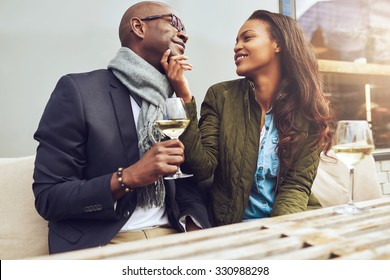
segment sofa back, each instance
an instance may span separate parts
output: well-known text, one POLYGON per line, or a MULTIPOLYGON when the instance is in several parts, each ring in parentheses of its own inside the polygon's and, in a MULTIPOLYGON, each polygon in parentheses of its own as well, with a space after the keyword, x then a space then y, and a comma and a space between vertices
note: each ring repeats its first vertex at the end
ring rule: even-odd
MULTIPOLYGON (((318 169, 317 175, 312 186, 312 190, 322 205, 325 207, 348 203, 351 190, 350 183, 350 175, 347 166, 340 161, 335 159, 335 155, 331 150, 328 154, 333 157, 333 159, 322 156, 318 169)), ((353 198, 355 203, 356 202, 381 198, 382 194, 381 187, 377 180, 375 160, 372 155, 366 157, 355 167, 354 178, 355 185, 353 198)))
POLYGON ((34 205, 34 197, 32 189, 32 178, 35 156, 32 156, 17 158, 0 158, 0 219, 1 223, 0 228, 0 259, 18 259, 31 257, 48 254, 48 230, 47 223, 37 212, 34 205))

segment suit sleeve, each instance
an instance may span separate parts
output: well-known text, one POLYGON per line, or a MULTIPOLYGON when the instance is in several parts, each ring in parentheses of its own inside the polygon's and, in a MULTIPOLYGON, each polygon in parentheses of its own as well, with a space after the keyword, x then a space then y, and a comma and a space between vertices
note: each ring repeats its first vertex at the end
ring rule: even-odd
POLYGON ((87 164, 86 140, 88 136, 87 123, 84 116, 83 102, 77 85, 70 75, 61 78, 57 84, 46 107, 34 137, 39 143, 37 150, 34 173, 33 191, 36 199, 35 204, 37 210, 42 217, 48 220, 77 219, 115 219, 114 203, 110 190, 110 181, 112 174, 108 174, 95 178, 85 178, 85 168, 87 164))
POLYGON ((200 224, 202 228, 210 228, 211 226, 207 210, 206 202, 206 198, 202 196, 201 189, 193 185, 197 182, 195 182, 191 179, 181 179, 176 181, 176 200, 179 207, 180 213, 179 217, 190 216, 194 219, 200 224))

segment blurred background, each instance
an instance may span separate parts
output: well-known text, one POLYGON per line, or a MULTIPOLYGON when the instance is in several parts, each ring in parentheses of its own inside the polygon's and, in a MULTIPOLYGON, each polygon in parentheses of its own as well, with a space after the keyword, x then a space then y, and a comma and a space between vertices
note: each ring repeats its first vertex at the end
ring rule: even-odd
MULTIPOLYGON (((237 78, 233 57, 233 49, 238 29, 254 10, 265 9, 290 15, 296 18, 314 47, 319 59, 320 70, 326 85, 326 92, 330 98, 338 119, 366 119, 371 123, 377 149, 390 148, 390 0, 192 0, 161 0, 173 7, 185 24, 190 38, 187 44, 186 53, 194 67, 187 75, 199 108, 208 87, 218 82, 237 78)), ((34 155, 37 144, 32 138, 44 108, 59 78, 68 73, 84 72, 107 67, 108 62, 114 57, 119 47, 118 30, 119 21, 127 8, 138 1, 74 0, 63 1, 55 0, 0 0, 0 157, 14 157, 34 155)))
MULTIPOLYGON (((57 0, 0 0, 0 157, 17 157, 35 154, 37 144, 33 137, 44 108, 60 76, 70 73, 83 72, 106 67, 109 62, 115 55, 120 45, 118 37, 118 26, 123 14, 128 7, 140 1, 74 0, 61 1, 57 0)), ((217 82, 236 78, 233 51, 236 35, 240 27, 255 9, 266 9, 279 12, 279 1, 231 0, 179 0, 163 1, 173 7, 185 24, 190 38, 187 44, 186 53, 194 68, 187 76, 196 99, 200 105, 208 87, 217 82)))
POLYGON ((329 65, 337 69, 331 73, 323 73, 327 92, 330 97, 338 120, 345 119, 366 119, 371 123, 376 149, 390 149, 390 0, 344 0, 330 1, 296 0, 296 10, 298 22, 315 48, 318 59, 325 60, 324 66, 329 65))

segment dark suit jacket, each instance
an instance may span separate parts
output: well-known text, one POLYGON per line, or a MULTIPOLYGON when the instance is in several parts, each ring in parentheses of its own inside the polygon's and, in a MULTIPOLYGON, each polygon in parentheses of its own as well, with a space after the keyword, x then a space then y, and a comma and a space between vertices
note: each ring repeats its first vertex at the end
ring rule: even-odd
MULTIPOLYGON (((138 140, 128 91, 110 70, 97 70, 87 73, 65 75, 60 79, 48 102, 34 137, 39 143, 36 156, 33 189, 36 199, 36 208, 42 217, 49 221, 49 252, 55 253, 98 246, 107 244, 119 231, 127 221, 136 207, 136 191, 128 193, 125 197, 119 200, 115 211, 110 188, 110 181, 112 174, 119 166, 126 167, 139 161, 138 140)), ((193 215, 205 228, 210 226, 205 208, 196 191, 183 184, 179 189, 174 185, 184 183, 166 180, 166 205, 170 224, 179 231, 184 231, 178 222, 179 215, 193 215)))

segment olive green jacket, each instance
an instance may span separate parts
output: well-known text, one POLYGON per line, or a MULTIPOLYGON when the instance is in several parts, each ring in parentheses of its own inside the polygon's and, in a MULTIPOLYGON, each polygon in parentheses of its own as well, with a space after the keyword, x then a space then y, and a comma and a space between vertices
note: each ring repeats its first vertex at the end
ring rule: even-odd
MULTIPOLYGON (((196 180, 201 181, 209 178, 214 175, 214 179, 211 192, 211 213, 214 224, 219 225, 241 222, 244 215, 257 166, 260 136, 261 108, 254 99, 254 95, 247 79, 238 79, 217 84, 209 88, 201 108, 201 117, 198 125, 196 105, 194 101, 186 104, 191 120, 190 124, 180 138, 185 146, 185 162, 183 169, 193 173, 196 180)), ((319 159, 320 150, 318 146, 313 147, 312 139, 309 135, 307 123, 301 123, 301 136, 298 144, 301 149, 297 156, 291 159, 292 165, 290 169, 281 164, 277 181, 275 201, 271 215, 275 216, 303 211, 307 209, 309 198, 313 205, 320 206, 318 202, 311 194, 311 186, 316 175, 319 159)))

